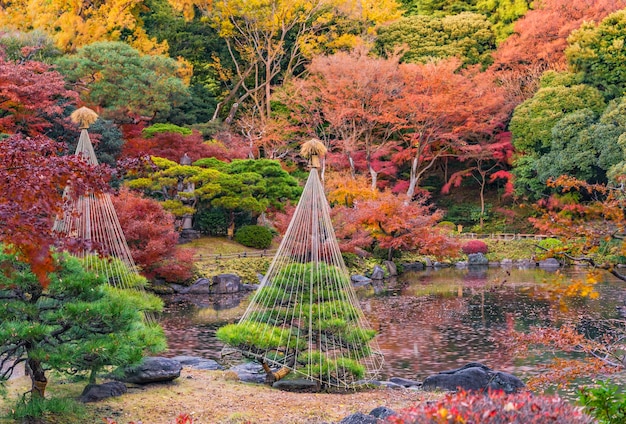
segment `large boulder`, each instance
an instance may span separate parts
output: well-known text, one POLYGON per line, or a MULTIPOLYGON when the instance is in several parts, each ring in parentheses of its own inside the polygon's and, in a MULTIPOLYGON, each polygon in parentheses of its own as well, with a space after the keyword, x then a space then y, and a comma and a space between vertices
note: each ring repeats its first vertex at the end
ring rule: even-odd
POLYGON ((182 366, 190 367, 194 369, 207 370, 222 370, 225 368, 213 360, 199 357, 191 356, 177 356, 171 359, 178 361, 182 366))
POLYGON ((424 270, 425 267, 423 262, 412 262, 410 263, 403 263, 402 266, 405 272, 406 271, 417 271, 424 270))
POLYGON ((485 256, 483 253, 472 253, 468 254, 468 266, 487 266, 489 265, 489 261, 485 256))
POLYGON ((124 383, 117 381, 100 384, 90 384, 85 387, 80 397, 80 401, 84 403, 95 402, 112 397, 120 396, 128 391, 124 383))
POLYGON ((213 284, 210 293, 213 294, 222 294, 235 293, 240 291, 241 287, 241 278, 234 274, 220 274, 213 277, 213 284))
POLYGON ((171 381, 179 377, 182 369, 182 364, 178 361, 170 358, 158 357, 147 357, 137 366, 125 368, 123 377, 120 380, 127 383, 142 384, 171 381))
POLYGON ((387 269, 388 272, 390 276, 397 276, 398 274, 397 268, 396 264, 392 261, 384 261, 383 264, 387 269))
POLYGON ((267 375, 263 368, 260 364, 253 362, 247 362, 245 363, 239 364, 232 367, 229 370, 236 373, 241 381, 245 382, 256 383, 265 383, 267 375))
POLYGON ((350 276, 352 284, 356 287, 361 287, 372 283, 372 279, 369 278, 361 275, 354 275, 350 276))
POLYGON ((423 382, 422 388, 427 391, 444 390, 452 391, 461 390, 471 391, 502 390, 507 393, 513 393, 524 387, 524 383, 516 377, 508 373, 492 370, 488 367, 480 363, 472 362, 460 368, 429 376, 423 382))
POLYGON ((549 270, 555 270, 559 268, 560 268, 561 264, 557 259, 553 258, 547 258, 547 259, 539 261, 538 265, 540 269, 549 270))
POLYGON ((375 265, 371 275, 370 278, 373 280, 380 280, 384 279, 385 273, 383 268, 378 265, 375 265))
POLYGON ((379 419, 371 415, 367 415, 360 412, 357 412, 346 417, 339 422, 339 424, 375 424, 379 423, 379 419))
POLYGON ((183 294, 209 294, 210 290, 211 281, 207 278, 198 278, 192 285, 181 290, 179 292, 183 294))

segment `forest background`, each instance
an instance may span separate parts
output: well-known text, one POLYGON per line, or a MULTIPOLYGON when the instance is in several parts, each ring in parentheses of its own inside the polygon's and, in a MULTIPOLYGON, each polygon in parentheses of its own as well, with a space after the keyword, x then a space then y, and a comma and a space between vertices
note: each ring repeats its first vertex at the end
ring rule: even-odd
MULTIPOLYGON (((43 276, 50 262, 48 248, 54 241, 46 226, 59 209, 43 180, 60 172, 52 156, 73 152, 79 130, 66 117, 83 104, 95 110, 101 117, 90 129, 99 160, 112 172, 119 217, 139 266, 147 277, 182 283, 193 276, 192 252, 176 248, 179 231, 190 217, 194 228, 209 235, 231 236, 241 227, 260 223, 282 232, 298 196, 307 161, 299 156, 299 145, 314 137, 329 148, 322 170, 343 251, 389 258, 401 251, 453 256, 459 249, 450 232, 531 232, 534 225, 544 232, 572 236, 572 222, 588 222, 590 215, 610 221, 601 231, 594 225, 594 241, 571 253, 586 253, 618 235, 619 220, 607 212, 619 210, 626 164, 625 62, 626 4, 623 0, 574 1, 556 0, 385 1, 299 0, 208 2, 204 1, 128 0, 67 4, 56 0, 37 5, 24 0, 0 8, 0 95, 3 162, 19 157, 21 165, 0 168, 7 181, 29 181, 25 186, 43 189, 35 195, 10 184, 3 185, 3 241, 15 244, 43 276), (26 154, 51 140, 58 144, 43 158, 26 154), (39 204, 25 213, 24 204, 39 204)), ((625 254, 619 243, 611 260, 618 263, 625 254)))

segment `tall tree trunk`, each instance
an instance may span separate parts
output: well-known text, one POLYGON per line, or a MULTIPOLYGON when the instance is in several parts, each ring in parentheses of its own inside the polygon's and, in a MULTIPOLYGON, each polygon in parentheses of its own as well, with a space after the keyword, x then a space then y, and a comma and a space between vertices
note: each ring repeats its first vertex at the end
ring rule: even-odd
POLYGON ((45 392, 48 382, 45 376, 45 372, 42 366, 40 361, 29 358, 26 363, 26 374, 30 377, 31 381, 31 396, 35 398, 45 398, 45 392))
POLYGON ((407 191, 407 200, 410 202, 415 194, 415 190, 417 185, 418 179, 417 170, 418 162, 418 158, 414 157, 412 162, 410 176, 409 187, 407 191))
POLYGON ((378 172, 377 172, 370 166, 369 165, 369 170, 371 177, 371 190, 374 191, 376 190, 377 186, 377 178, 378 172))

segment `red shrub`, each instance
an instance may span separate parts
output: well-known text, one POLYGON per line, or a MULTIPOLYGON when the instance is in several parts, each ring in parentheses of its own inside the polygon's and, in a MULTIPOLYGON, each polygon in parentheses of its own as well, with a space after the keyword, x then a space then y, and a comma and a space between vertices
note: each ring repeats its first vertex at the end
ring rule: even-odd
POLYGON ((160 203, 127 190, 121 190, 119 194, 112 199, 123 231, 135 262, 140 266, 143 275, 149 279, 160 278, 173 282, 181 282, 191 277, 193 266, 192 255, 177 250, 178 234, 174 227, 174 218, 172 214, 164 210, 160 203))
POLYGON ((484 241, 478 240, 470 240, 463 245, 462 248, 463 253, 468 254, 481 253, 486 254, 488 251, 488 247, 484 241))
POLYGON ((402 411, 398 415, 388 418, 388 422, 394 424, 450 424, 461 423, 500 424, 530 424, 534 423, 573 424, 594 423, 593 419, 583 413, 581 409, 573 406, 556 396, 536 396, 529 392, 508 395, 501 391, 484 394, 464 392, 450 394, 437 402, 425 402, 402 411))

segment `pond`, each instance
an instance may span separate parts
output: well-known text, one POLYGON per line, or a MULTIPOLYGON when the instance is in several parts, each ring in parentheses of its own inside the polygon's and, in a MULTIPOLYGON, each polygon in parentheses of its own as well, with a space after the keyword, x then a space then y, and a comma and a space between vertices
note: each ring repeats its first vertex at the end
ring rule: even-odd
MULTIPOLYGON (((385 364, 380 377, 384 379, 395 376, 418 380, 434 373, 459 367, 471 361, 481 362, 494 369, 509 372, 525 380, 534 374, 540 373, 545 357, 515 358, 510 351, 512 330, 526 331, 533 326, 559 326, 564 323, 594 322, 600 319, 620 318, 618 309, 626 298, 624 284, 607 273, 603 274, 605 281, 594 285, 599 297, 568 297, 558 290, 559 282, 583 278, 586 270, 573 268, 556 272, 537 269, 495 268, 462 269, 447 268, 405 273, 395 280, 390 280, 374 287, 361 288, 357 290, 361 305, 371 325, 378 332, 377 340, 385 358, 385 364)), ((236 296, 180 295, 165 297, 166 308, 161 321, 167 335, 169 347, 164 356, 188 355, 199 356, 220 361, 222 343, 215 338, 215 331, 224 324, 237 321, 244 312, 248 302, 249 294, 236 296)))

